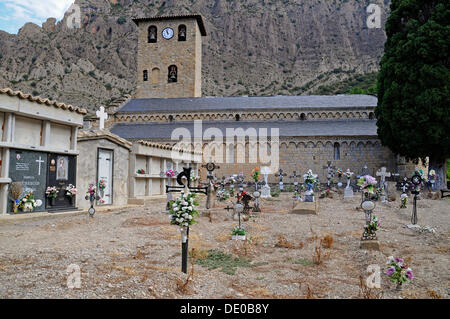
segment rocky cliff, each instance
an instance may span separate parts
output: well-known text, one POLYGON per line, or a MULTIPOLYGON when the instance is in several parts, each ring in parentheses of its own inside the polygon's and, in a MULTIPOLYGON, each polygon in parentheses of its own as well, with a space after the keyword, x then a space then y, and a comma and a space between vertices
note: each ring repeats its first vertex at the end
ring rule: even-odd
POLYGON ((383 26, 389 10, 389 1, 314 0, 306 1, 278 0, 104 0, 75 0, 80 9, 81 21, 79 27, 69 28, 67 21, 74 21, 75 11, 67 12, 63 20, 48 19, 41 27, 31 23, 25 24, 16 36, 0 30, 0 87, 10 87, 93 110, 125 95, 134 93, 135 83, 137 36, 135 24, 130 20, 135 17, 176 14, 199 13, 203 15, 208 33, 203 42, 203 96, 261 95, 292 95, 339 92, 340 83, 357 83, 377 72, 385 39, 384 29, 368 28, 366 8, 371 2, 380 5, 383 26))

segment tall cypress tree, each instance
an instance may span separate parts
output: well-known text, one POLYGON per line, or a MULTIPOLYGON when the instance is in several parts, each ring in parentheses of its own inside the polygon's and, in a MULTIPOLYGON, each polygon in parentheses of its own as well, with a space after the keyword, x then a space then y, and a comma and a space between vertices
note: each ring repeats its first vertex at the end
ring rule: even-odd
POLYGON ((378 78, 378 103, 375 112, 377 118, 378 134, 383 144, 389 148, 395 153, 405 157, 409 160, 415 160, 429 158, 429 169, 434 169, 439 178, 439 188, 445 188, 446 176, 446 158, 450 158, 450 72, 449 68, 450 10, 450 0, 393 0, 391 4, 391 13, 386 23, 387 40, 378 78))

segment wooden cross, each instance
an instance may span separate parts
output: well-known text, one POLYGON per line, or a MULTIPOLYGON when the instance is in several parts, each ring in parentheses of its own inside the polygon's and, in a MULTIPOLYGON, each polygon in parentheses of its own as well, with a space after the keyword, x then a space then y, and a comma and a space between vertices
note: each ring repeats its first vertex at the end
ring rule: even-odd
POLYGON ((103 130, 104 128, 104 121, 108 119, 108 115, 105 111, 105 109, 102 105, 99 112, 98 110, 96 113, 96 115, 100 120, 100 122, 99 126, 100 130, 103 130))

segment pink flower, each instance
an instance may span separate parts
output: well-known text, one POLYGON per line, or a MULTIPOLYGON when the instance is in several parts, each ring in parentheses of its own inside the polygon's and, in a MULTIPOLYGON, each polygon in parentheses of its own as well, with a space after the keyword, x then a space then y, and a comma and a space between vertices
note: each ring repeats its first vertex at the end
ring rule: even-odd
POLYGON ((414 277, 414 276, 411 269, 408 268, 406 272, 406 276, 410 279, 413 279, 414 277))
POLYGON ((391 267, 386 270, 386 275, 390 276, 395 272, 395 268, 393 267, 391 267))

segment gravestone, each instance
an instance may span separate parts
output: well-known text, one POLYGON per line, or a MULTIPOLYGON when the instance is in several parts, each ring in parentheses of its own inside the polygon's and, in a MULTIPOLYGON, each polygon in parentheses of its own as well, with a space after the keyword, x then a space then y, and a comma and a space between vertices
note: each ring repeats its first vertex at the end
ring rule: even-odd
POLYGON ((327 166, 322 166, 324 167, 322 168, 327 170, 327 188, 330 189, 331 185, 331 180, 333 176, 334 178, 334 169, 336 168, 335 166, 331 166, 331 161, 328 161, 327 164, 327 166))
POLYGON ((381 170, 376 172, 376 176, 380 176, 380 188, 384 189, 383 190, 385 195, 381 196, 381 202, 387 202, 385 194, 386 196, 387 192, 387 187, 385 179, 386 177, 390 177, 391 175, 391 173, 386 171, 386 167, 383 167, 380 169, 381 170))
POLYGON ((265 183, 261 190, 261 198, 267 198, 271 197, 271 189, 269 185, 268 184, 268 176, 271 172, 270 168, 266 166, 262 166, 264 167, 261 167, 261 173, 263 174, 265 183))
MULTIPOLYGON (((344 191, 344 198, 352 198, 354 195, 353 189, 350 185, 350 182, 351 178, 346 177, 347 179, 347 183, 346 187, 344 191)), ((347 169, 346 173, 345 171, 346 176, 350 175, 350 176, 354 174, 351 174, 350 169, 347 169)))
MULTIPOLYGON (((10 153, 10 163, 9 176, 13 182, 23 182, 24 188, 24 192, 28 192, 33 191, 36 200, 41 200, 43 204, 39 207, 34 208, 34 212, 45 211, 46 194, 45 193, 46 189, 47 173, 46 169, 47 165, 47 153, 12 149, 10 153)), ((13 204, 11 200, 8 200, 8 212, 13 212, 13 204)))
MULTIPOLYGON (((48 167, 47 182, 47 186, 56 186, 58 193, 53 206, 49 206, 47 202, 47 207, 49 211, 54 210, 61 210, 74 207, 75 200, 66 195, 66 188, 69 184, 76 185, 76 157, 62 154, 48 154, 47 161, 48 167)), ((85 185, 80 186, 85 188, 85 185)))
POLYGON ((280 187, 280 191, 282 191, 284 188, 283 180, 282 182, 284 176, 288 176, 287 175, 286 173, 283 173, 283 171, 280 167, 279 172, 276 176, 280 179, 279 183, 280 187))

